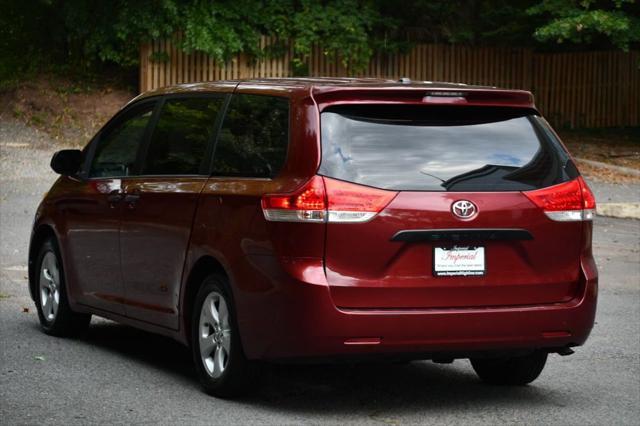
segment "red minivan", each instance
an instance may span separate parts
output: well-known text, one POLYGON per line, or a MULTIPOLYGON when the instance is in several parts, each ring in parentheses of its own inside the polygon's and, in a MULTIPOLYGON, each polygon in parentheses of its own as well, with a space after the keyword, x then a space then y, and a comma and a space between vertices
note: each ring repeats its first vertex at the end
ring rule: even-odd
POLYGON ((541 373, 549 353, 569 354, 586 340, 594 323, 598 280, 591 245, 595 199, 557 135, 537 111, 530 92, 458 84, 361 79, 301 78, 186 84, 146 93, 134 99, 111 119, 82 151, 66 150, 55 154, 50 166, 61 175, 37 209, 29 253, 29 283, 43 329, 50 335, 67 335, 87 328, 92 314, 177 339, 191 348, 197 371, 206 391, 217 396, 234 396, 249 386, 259 361, 314 361, 376 357, 387 360, 431 359, 440 362, 467 357, 482 380, 491 383, 517 385, 529 383, 541 373))

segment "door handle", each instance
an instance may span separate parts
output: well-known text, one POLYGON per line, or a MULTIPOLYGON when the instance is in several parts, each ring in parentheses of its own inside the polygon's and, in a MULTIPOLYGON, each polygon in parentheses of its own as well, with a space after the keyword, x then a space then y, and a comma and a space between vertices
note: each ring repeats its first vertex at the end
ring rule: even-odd
POLYGON ((138 189, 134 189, 131 193, 128 193, 124 194, 124 201, 128 206, 131 209, 133 209, 140 198, 140 192, 138 189))
POLYGON ((110 207, 115 207, 115 204, 119 203, 123 198, 124 194, 118 189, 114 190, 113 190, 108 194, 107 198, 108 204, 109 202, 110 207))

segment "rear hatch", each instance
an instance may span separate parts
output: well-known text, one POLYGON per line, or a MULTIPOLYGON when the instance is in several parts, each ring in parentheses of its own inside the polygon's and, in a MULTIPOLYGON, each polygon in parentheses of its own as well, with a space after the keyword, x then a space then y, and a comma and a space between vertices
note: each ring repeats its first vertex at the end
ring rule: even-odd
POLYGON ((567 301, 574 297, 578 285, 583 213, 580 178, 570 158, 547 124, 530 109, 450 105, 386 105, 361 103, 357 105, 334 105, 324 108, 321 114, 322 161, 318 174, 323 177, 329 208, 345 187, 352 192, 360 190, 371 200, 380 200, 373 215, 341 221, 339 216, 328 216, 325 252, 326 275, 337 307, 380 309, 484 307, 546 304, 567 301), (554 218, 550 210, 561 211, 554 218))

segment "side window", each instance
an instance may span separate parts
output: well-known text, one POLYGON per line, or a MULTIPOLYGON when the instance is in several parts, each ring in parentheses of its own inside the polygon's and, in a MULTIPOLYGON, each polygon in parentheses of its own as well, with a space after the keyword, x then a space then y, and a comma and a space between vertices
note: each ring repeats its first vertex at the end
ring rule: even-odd
POLYGON ((279 172, 285 161, 288 144, 289 122, 289 104, 288 99, 269 96, 241 94, 237 94, 232 96, 218 139, 214 156, 213 174, 220 176, 273 177, 279 172))
POLYGON ((169 99, 165 101, 156 126, 153 131, 142 171, 143 175, 171 175, 200 174, 204 172, 206 166, 205 161, 208 145, 212 140, 217 116, 224 103, 224 97, 205 96, 201 97, 169 99))
POLYGON ((143 139, 147 125, 152 115, 156 103, 152 102, 134 108, 120 119, 104 130, 98 141, 90 169, 89 177, 124 177, 129 175, 136 160, 138 149, 143 139))

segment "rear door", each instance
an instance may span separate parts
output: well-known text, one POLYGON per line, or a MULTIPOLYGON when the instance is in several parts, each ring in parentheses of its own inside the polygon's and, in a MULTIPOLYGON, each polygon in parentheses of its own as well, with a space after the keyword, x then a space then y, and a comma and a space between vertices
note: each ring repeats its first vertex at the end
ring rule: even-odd
POLYGON ((212 148, 220 115, 226 101, 226 95, 204 95, 176 96, 167 98, 162 105, 157 122, 152 131, 141 168, 138 175, 123 180, 124 197, 120 238, 121 264, 127 316, 171 328, 178 328, 178 302, 186 252, 192 232, 192 225, 200 194, 208 178, 212 148))
POLYGON ((443 308, 542 304, 566 301, 572 298, 578 284, 578 265, 582 226, 580 221, 560 222, 552 220, 526 196, 531 191, 563 184, 577 178, 577 172, 565 151, 530 110, 458 106, 339 105, 325 109, 321 115, 322 143, 322 163, 318 173, 324 176, 330 206, 333 186, 339 181, 360 185, 366 191, 374 190, 392 193, 392 200, 370 221, 359 223, 328 223, 325 259, 327 277, 336 306, 348 308, 443 308))

